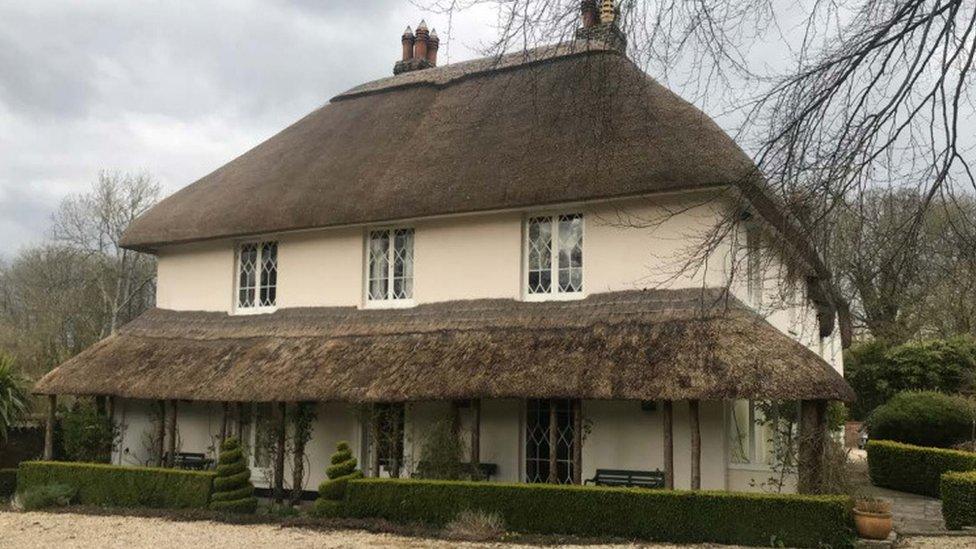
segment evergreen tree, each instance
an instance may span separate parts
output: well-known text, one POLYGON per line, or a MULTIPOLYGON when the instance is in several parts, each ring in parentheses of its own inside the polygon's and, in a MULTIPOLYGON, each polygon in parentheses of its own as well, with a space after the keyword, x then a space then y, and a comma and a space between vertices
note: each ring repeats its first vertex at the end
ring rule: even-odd
POLYGON ((220 511, 236 513, 254 513, 257 505, 257 500, 254 494, 254 487, 250 480, 251 471, 247 466, 242 448, 237 438, 229 437, 221 444, 217 472, 214 482, 214 492, 211 498, 210 509, 220 511))

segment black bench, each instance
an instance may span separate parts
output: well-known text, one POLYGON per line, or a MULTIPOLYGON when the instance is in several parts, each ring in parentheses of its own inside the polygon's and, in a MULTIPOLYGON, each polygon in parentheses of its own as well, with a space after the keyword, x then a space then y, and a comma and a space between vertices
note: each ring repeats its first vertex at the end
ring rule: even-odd
POLYGON ((593 484, 599 486, 619 486, 649 488, 663 488, 665 481, 664 473, 660 470, 650 471, 610 469, 597 469, 596 473, 594 477, 585 481, 584 484, 593 484))
MULTIPOLYGON (((205 453, 178 452, 175 455, 174 466, 179 469, 198 470, 202 470, 209 469, 213 463, 213 460, 206 457, 205 453)), ((167 463, 168 454, 164 454, 164 458, 163 462, 167 463)))

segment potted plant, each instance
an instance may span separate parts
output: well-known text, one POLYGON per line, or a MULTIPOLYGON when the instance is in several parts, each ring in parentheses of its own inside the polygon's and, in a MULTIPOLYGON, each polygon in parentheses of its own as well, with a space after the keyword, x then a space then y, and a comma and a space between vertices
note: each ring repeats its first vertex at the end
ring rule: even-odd
POLYGON ((857 532, 860 537, 868 539, 883 540, 887 539, 892 529, 891 502, 875 498, 857 498, 855 502, 853 513, 857 532))

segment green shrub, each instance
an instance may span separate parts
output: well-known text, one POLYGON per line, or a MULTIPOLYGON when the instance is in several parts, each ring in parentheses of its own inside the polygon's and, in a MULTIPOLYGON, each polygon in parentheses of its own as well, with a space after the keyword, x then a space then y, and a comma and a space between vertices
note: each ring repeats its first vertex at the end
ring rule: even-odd
POLYGON ((69 461, 101 463, 108 463, 111 457, 111 453, 120 436, 120 432, 107 416, 98 413, 97 409, 93 404, 79 401, 72 407, 63 411, 61 422, 65 458, 69 461))
POLYGON ((867 446, 869 472, 872 485, 934 497, 940 497, 940 479, 943 473, 950 471, 968 471, 976 469, 976 453, 963 451, 921 447, 888 441, 870 440, 867 446))
POLYGON ((827 545, 836 547, 849 546, 853 539, 851 499, 843 496, 814 496, 676 491, 534 484, 513 484, 460 481, 387 479, 362 479, 349 482, 344 509, 348 516, 359 518, 380 518, 403 523, 421 522, 442 527, 457 518, 460 512, 468 510, 497 514, 511 530, 525 533, 574 535, 586 537, 615 537, 679 543, 716 543, 816 547, 827 545))
POLYGON ((439 420, 429 426, 420 449, 420 457, 417 467, 418 476, 425 479, 457 480, 470 479, 470 470, 462 463, 463 445, 461 440, 456 432, 452 420, 439 420))
POLYGON ((973 408, 971 403, 963 397, 947 395, 930 391, 900 393, 883 405, 874 410, 867 421, 868 432, 872 439, 893 441, 922 446, 947 448, 971 438, 973 430, 973 408))
POLYGON ((19 494, 40 486, 55 484, 67 485, 77 490, 78 500, 81 504, 112 506, 138 506, 158 508, 205 508, 209 500, 213 474, 208 472, 136 467, 126 467, 103 464, 34 461, 21 463, 18 471, 17 490, 19 494))
POLYGON ((221 444, 216 476, 213 483, 214 489, 209 506, 212 510, 234 513, 254 513, 257 507, 257 500, 254 494, 254 487, 250 480, 250 470, 246 465, 243 451, 237 438, 229 437, 221 444))
POLYGON ((890 349, 880 340, 854 346, 845 353, 844 360, 845 377, 859 398, 852 404, 851 417, 857 420, 865 420, 875 408, 881 405, 900 392, 913 389, 957 393, 973 387, 973 382, 976 377, 976 342, 970 337, 959 337, 949 339, 907 343, 890 349))
POLYGON ((22 509, 28 511, 58 506, 66 506, 76 499, 77 494, 77 490, 69 485, 61 484, 52 484, 35 486, 18 494, 17 500, 22 509))
POLYGON ((6 498, 14 494, 16 490, 17 469, 13 468, 8 469, 0 469, 0 499, 6 498))
POLYGON ((348 481, 364 477, 363 473, 357 470, 358 462, 352 453, 348 443, 343 441, 338 443, 336 452, 331 456, 330 464, 326 469, 327 480, 323 481, 319 486, 319 496, 313 508, 313 512, 320 516, 338 516, 341 502, 344 498, 348 481))
POLYGON ((950 472, 942 475, 941 480, 942 512, 946 527, 951 530, 956 530, 968 526, 976 526, 976 472, 950 472))

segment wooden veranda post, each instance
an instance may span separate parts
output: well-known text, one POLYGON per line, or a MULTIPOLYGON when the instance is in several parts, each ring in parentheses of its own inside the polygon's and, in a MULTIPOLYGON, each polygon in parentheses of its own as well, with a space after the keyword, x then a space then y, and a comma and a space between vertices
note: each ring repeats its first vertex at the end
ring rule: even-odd
POLYGON ((572 451, 572 482, 577 485, 582 484, 582 446, 583 442, 582 415, 581 399, 573 399, 572 404, 573 438, 572 451))
POLYGON ((369 456, 370 462, 370 476, 374 478, 379 478, 379 452, 380 448, 379 423, 379 407, 373 404, 370 408, 370 415, 369 420, 370 429, 369 434, 371 449, 369 456))
POLYGON ((116 401, 115 396, 106 396, 106 416, 110 422, 114 424, 115 409, 116 401))
POLYGON ((159 422, 157 426, 155 444, 155 465, 161 468, 164 464, 163 460, 166 429, 166 405, 164 400, 159 400, 157 403, 159 411, 159 422))
POLYGON ((273 498, 275 503, 280 504, 284 502, 284 479, 285 457, 286 427, 286 408, 287 404, 283 401, 275 404, 275 433, 276 437, 275 456, 273 486, 273 498))
POLYGON ((673 438, 673 402, 666 400, 663 404, 663 431, 664 460, 665 489, 674 489, 674 461, 673 438))
POLYGON ((167 426, 166 441, 166 451, 167 455, 166 466, 171 468, 176 466, 176 458, 177 418, 177 400, 174 399, 169 401, 167 426))
POLYGON ((57 396, 52 394, 48 396, 48 411, 46 419, 45 428, 44 450, 43 451, 44 460, 48 461, 53 460, 54 438, 54 433, 56 417, 57 396))
POLYGON ((234 406, 235 408, 235 432, 239 442, 243 444, 244 432, 244 404, 241 402, 235 402, 234 406))
POLYGON ((689 412, 691 436, 691 490, 699 490, 701 487, 701 444, 700 421, 700 404, 698 400, 691 400, 689 403, 689 412))
POLYGON ((220 436, 219 434, 221 444, 226 440, 228 431, 229 415, 230 414, 228 402, 222 402, 222 419, 221 423, 220 436))
POLYGON ((798 472, 798 492, 803 493, 817 493, 821 491, 823 484, 823 471, 827 432, 826 417, 827 401, 821 400, 805 400, 800 402, 800 430, 798 472))
POLYGON ((474 399, 471 401, 472 417, 471 440, 470 460, 473 465, 477 466, 480 462, 480 441, 481 419, 481 403, 480 399, 474 399))
POLYGON ((557 403, 556 399, 549 399, 549 422, 548 439, 549 445, 549 466, 548 483, 555 484, 559 482, 558 473, 557 449, 558 441, 558 428, 557 403))

